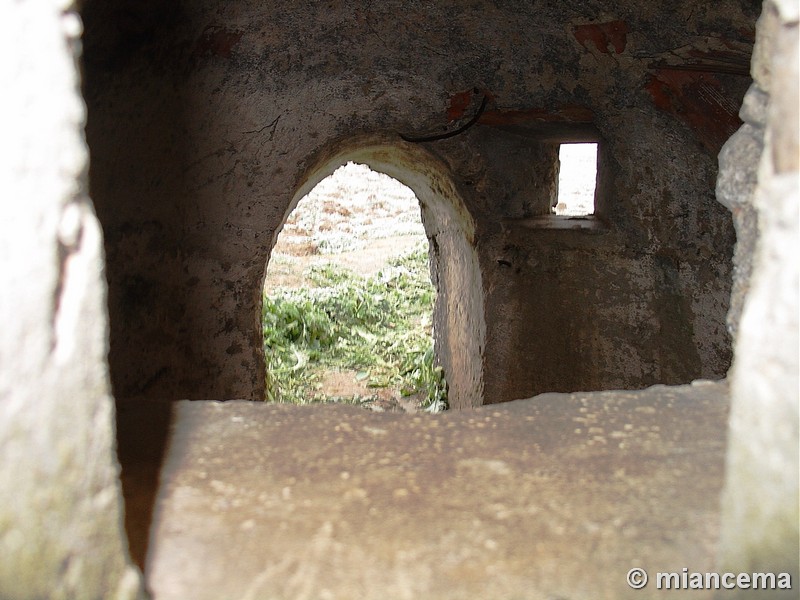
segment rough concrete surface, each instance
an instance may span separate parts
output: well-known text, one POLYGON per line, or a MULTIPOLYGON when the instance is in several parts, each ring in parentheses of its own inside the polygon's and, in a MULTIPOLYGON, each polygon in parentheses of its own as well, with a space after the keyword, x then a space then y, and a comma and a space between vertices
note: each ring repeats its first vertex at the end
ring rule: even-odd
MULTIPOLYGON (((732 400, 726 486, 723 504, 722 564, 731 569, 758 569, 767 564, 782 564, 800 579, 800 526, 800 496, 797 489, 800 472, 799 412, 800 408, 800 324, 800 263, 800 163, 798 113, 800 109, 798 74, 800 59, 797 10, 782 2, 767 2, 759 24, 760 51, 755 54, 753 69, 756 85, 747 94, 748 121, 765 128, 763 152, 758 153, 758 181, 749 201, 757 213, 753 270, 743 307, 735 351, 737 355, 731 372, 732 400)), ((738 134, 732 144, 742 150, 748 146, 745 132, 738 134)))
POLYGON ((37 599, 130 600, 137 597, 142 580, 128 560, 122 525, 118 467, 114 457, 113 409, 107 368, 107 317, 100 227, 86 193, 87 150, 81 134, 85 119, 76 60, 82 24, 69 1, 1 2, 0 19, 5 26, 0 41, 0 194, 3 209, 0 221, 0 312, 3 322, 0 338, 0 598, 15 600, 37 599))
POLYGON ((349 406, 299 407, 243 402, 181 402, 174 404, 173 431, 163 471, 148 559, 147 580, 156 600, 300 598, 611 599, 658 597, 652 585, 640 592, 626 586, 626 574, 633 566, 655 571, 713 571, 719 524, 718 507, 723 471, 728 403, 725 383, 700 382, 680 387, 657 386, 640 392, 554 394, 478 409, 427 416, 376 414, 349 406))

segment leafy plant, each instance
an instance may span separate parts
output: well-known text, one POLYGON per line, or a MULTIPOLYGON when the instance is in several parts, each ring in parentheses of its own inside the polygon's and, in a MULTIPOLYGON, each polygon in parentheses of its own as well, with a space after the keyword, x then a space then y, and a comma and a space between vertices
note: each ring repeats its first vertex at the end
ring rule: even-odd
POLYGON ((434 412, 445 409, 447 391, 443 371, 436 363, 433 346, 431 317, 435 295, 428 273, 427 249, 423 246, 395 260, 373 277, 364 278, 346 269, 330 264, 313 268, 308 275, 315 286, 296 290, 283 288, 264 298, 262 315, 265 353, 268 362, 267 397, 270 401, 298 403, 333 401, 364 402, 364 398, 330 398, 320 388, 320 375, 327 369, 353 369, 371 388, 398 387, 405 396, 417 395, 423 398, 422 406, 434 412))

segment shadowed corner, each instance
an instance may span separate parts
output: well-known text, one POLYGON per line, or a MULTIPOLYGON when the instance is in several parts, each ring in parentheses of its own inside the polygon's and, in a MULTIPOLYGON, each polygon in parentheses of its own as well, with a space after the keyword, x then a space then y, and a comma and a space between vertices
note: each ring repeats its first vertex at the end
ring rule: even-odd
POLYGON ((117 454, 121 469, 121 481, 125 507, 124 521, 132 559, 143 571, 148 549, 149 530, 151 526, 161 470, 173 417, 173 406, 171 402, 139 402, 116 400, 117 431, 117 454))

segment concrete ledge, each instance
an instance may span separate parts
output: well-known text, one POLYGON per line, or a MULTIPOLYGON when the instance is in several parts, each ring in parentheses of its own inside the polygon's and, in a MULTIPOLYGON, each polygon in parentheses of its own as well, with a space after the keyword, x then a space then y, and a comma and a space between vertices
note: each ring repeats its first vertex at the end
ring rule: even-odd
POLYGON ((146 577, 156 599, 409 598, 641 599, 658 596, 652 584, 640 592, 627 587, 626 574, 633 566, 655 571, 714 571, 728 406, 726 384, 701 382, 681 387, 658 386, 639 392, 609 392, 542 395, 532 399, 433 416, 378 414, 347 406, 296 407, 245 402, 178 402, 152 532, 146 577))

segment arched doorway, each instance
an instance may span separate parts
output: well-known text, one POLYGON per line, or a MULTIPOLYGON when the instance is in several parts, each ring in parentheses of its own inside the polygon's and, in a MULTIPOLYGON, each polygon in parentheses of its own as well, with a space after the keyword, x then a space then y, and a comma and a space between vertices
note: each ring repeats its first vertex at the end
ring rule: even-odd
MULTIPOLYGON (((443 368, 448 385, 448 401, 451 408, 462 408, 481 405, 483 401, 483 353, 485 333, 481 276, 474 244, 474 224, 444 166, 437 159, 413 144, 365 140, 357 140, 307 170, 308 174, 300 184, 284 215, 284 224, 298 204, 314 187, 340 167, 351 161, 368 166, 375 171, 386 174, 411 189, 419 201, 422 222, 429 247, 431 278, 437 293, 433 316, 436 360, 443 368)), ((272 243, 274 249, 280 231, 276 231, 272 243)))
POLYGON ((299 202, 287 220, 271 253, 265 284, 263 306, 264 351, 267 364, 267 401, 298 404, 340 402, 357 404, 375 411, 438 412, 446 408, 446 384, 441 367, 436 363, 433 342, 433 308, 436 294, 430 278, 429 246, 421 220, 419 202, 411 189, 390 177, 350 161, 323 180, 299 202))

